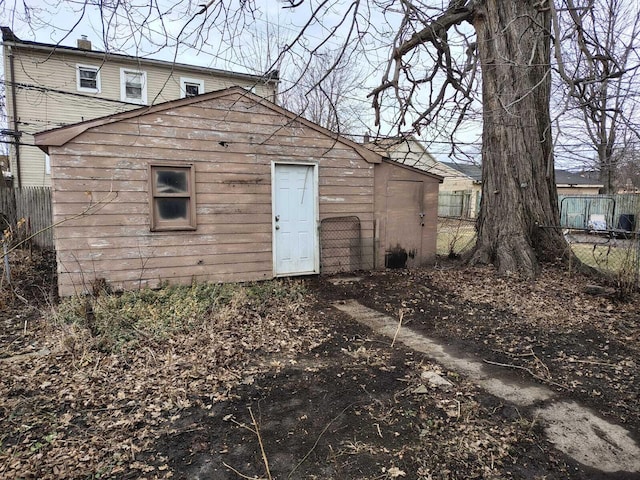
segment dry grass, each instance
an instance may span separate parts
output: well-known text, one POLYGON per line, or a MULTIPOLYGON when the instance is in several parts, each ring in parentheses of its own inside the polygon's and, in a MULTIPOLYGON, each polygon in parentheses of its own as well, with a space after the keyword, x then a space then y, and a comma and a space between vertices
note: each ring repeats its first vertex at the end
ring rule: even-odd
MULTIPOLYGON (((601 237, 592 237, 584 234, 579 240, 570 244, 571 248, 579 260, 587 265, 596 269, 608 277, 612 277, 621 289, 637 288, 640 279, 640 239, 616 239, 608 240, 601 237)), ((446 218, 440 217, 438 222, 437 255, 446 256, 461 256, 475 246, 476 236, 474 220, 470 219, 446 218)))
POLYGON ((474 220, 470 219, 444 218, 440 216, 438 224, 437 249, 437 254, 445 256, 450 255, 461 255, 474 246, 476 238, 475 225, 474 220))
POLYGON ((40 345, 51 353, 3 363, 4 373, 0 379, 0 431, 0 478, 98 478, 104 475, 116 477, 126 471, 138 471, 142 474, 149 468, 135 457, 158 437, 169 420, 179 418, 181 411, 197 403, 205 407, 228 397, 237 385, 250 382, 262 372, 275 370, 270 359, 277 357, 281 366, 324 340, 324 327, 310 321, 306 313, 312 301, 306 293, 302 282, 273 281, 246 285, 196 285, 126 293, 118 295, 105 293, 94 297, 68 299, 60 304, 53 319, 42 321, 36 332, 40 345))

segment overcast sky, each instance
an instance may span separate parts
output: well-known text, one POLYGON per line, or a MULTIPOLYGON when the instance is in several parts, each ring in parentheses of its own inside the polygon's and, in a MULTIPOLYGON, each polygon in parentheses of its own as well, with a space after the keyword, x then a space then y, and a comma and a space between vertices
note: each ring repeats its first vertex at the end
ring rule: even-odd
MULTIPOLYGON (((258 9, 250 14, 232 16, 233 12, 215 11, 216 6, 229 2, 214 1, 205 20, 205 15, 196 15, 205 0, 157 0, 151 9, 146 1, 130 0, 119 5, 130 4, 131 8, 121 7, 115 16, 81 0, 59 1, 51 0, 0 0, 0 23, 10 27, 20 39, 74 46, 82 34, 92 41, 94 49, 166 60, 176 60, 181 63, 252 73, 265 73, 277 57, 277 53, 291 43, 310 16, 318 1, 308 0, 296 8, 281 8, 287 3, 270 0, 257 1, 258 9), (215 21, 223 16, 230 17, 228 22, 215 21), (212 28, 200 29, 202 21, 212 28)), ((384 16, 378 13, 367 19, 372 26, 362 40, 366 55, 361 54, 349 59, 362 73, 360 93, 354 96, 353 102, 367 107, 360 134, 365 134, 367 124, 373 131, 373 111, 366 96, 381 80, 394 30, 394 12, 390 11, 384 16)), ((327 39, 328 32, 343 19, 345 8, 338 0, 331 0, 335 4, 321 22, 311 25, 301 43, 309 49, 327 39)), ((449 150, 449 139, 444 131, 438 137, 436 132, 425 132, 423 140, 432 141, 427 148, 445 161, 449 150)), ((465 149, 477 158, 479 151, 479 123, 470 123, 457 137, 469 145, 465 149)), ((302 61, 304 55, 301 50, 292 50, 281 65, 284 90, 288 87, 287 83, 292 63, 302 61)), ((393 117, 393 97, 387 97, 387 116, 382 118, 389 120, 393 117)), ((340 46, 341 34, 337 34, 327 42, 326 47, 340 46)), ((388 127, 380 133, 391 134, 396 132, 388 127)), ((367 10, 362 16, 372 15, 373 10, 367 10)), ((341 32, 349 25, 343 25, 341 32)), ((564 163, 560 157, 557 163, 564 163)))

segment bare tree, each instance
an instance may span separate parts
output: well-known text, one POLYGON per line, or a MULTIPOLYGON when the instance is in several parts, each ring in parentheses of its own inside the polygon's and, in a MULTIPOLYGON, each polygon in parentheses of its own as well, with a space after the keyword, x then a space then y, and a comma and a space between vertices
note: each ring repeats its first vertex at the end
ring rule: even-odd
MULTIPOLYGON (((292 17, 291 24, 298 28, 273 63, 302 58, 302 72, 310 70, 314 58, 324 51, 329 43, 337 39, 341 42, 327 70, 334 70, 347 58, 356 58, 370 69, 382 72, 380 84, 369 93, 378 125, 393 123, 400 132, 449 131, 451 138, 478 100, 477 87, 481 85, 483 127, 482 144, 483 185, 482 202, 477 223, 478 239, 471 263, 494 263, 501 272, 517 272, 529 276, 537 274, 540 260, 555 260, 568 250, 558 228, 559 221, 555 181, 550 109, 552 36, 559 41, 564 38, 561 31, 571 27, 555 20, 557 11, 576 11, 572 0, 538 0, 499 1, 494 0, 281 0, 279 6, 292 17)), ((192 0, 178 0, 163 10, 159 0, 152 0, 148 8, 137 8, 129 1, 100 3, 103 19, 108 19, 105 38, 122 31, 122 22, 133 22, 134 43, 146 40, 179 48, 182 44, 232 55, 242 49, 242 33, 260 18, 262 8, 273 8, 252 0, 211 0, 198 6, 192 0), (183 26, 177 34, 171 33, 169 18, 183 26), (118 28, 107 28, 119 22, 118 28)), ((578 30, 585 18, 569 16, 578 30)), ((594 52, 591 66, 610 64, 597 59, 594 52)), ((327 72, 315 83, 322 86, 329 77, 327 72)))
POLYGON ((635 143, 621 148, 615 149, 614 154, 616 167, 615 178, 616 180, 614 185, 617 191, 621 191, 627 193, 636 193, 640 191, 640 149, 635 143))
POLYGON ((551 10, 547 2, 533 1, 504 2, 486 0, 482 1, 451 1, 444 11, 427 16, 429 10, 416 2, 404 2, 403 19, 394 44, 391 62, 380 86, 373 93, 374 106, 378 106, 381 95, 389 91, 393 92, 403 108, 402 121, 415 106, 416 91, 425 84, 428 98, 426 108, 412 121, 415 128, 436 119, 446 102, 454 102, 462 115, 473 100, 473 83, 477 54, 481 75, 483 109, 482 184, 482 199, 477 225, 478 239, 471 263, 494 263, 501 272, 517 272, 530 276, 536 275, 540 260, 556 259, 564 254, 565 243, 558 230, 539 226, 556 226, 559 222, 553 163, 551 124, 549 109, 550 96, 551 10), (431 60, 426 76, 414 75, 415 56, 424 52, 431 60), (462 56, 453 49, 456 44, 464 46, 462 56), (473 30, 461 24, 472 25, 473 30))
POLYGON ((330 52, 324 53, 320 52, 313 56, 312 61, 296 68, 287 76, 292 79, 283 88, 281 97, 283 106, 328 129, 344 135, 353 135, 364 127, 361 119, 365 112, 364 104, 356 99, 362 92, 361 81, 363 74, 355 62, 349 62, 345 60, 337 61, 337 56, 330 52))
MULTIPOLYGON (((637 115, 637 92, 640 88, 640 82, 635 80, 640 64, 638 41, 640 33, 640 9, 636 3, 620 0, 566 0, 566 9, 558 13, 556 29, 563 36, 557 44, 556 53, 560 81, 566 94, 567 106, 559 123, 566 150, 576 150, 576 145, 588 147, 597 159, 588 166, 600 172, 600 180, 604 186, 604 193, 614 193, 616 189, 615 174, 625 146, 640 140, 640 124, 637 115)), ((562 141, 558 144, 562 149, 562 141)))

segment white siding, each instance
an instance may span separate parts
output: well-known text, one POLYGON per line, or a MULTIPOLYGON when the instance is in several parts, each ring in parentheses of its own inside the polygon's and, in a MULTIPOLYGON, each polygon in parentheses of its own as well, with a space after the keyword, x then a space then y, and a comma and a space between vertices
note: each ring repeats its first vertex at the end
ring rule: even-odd
MULTIPOLYGON (((23 132, 21 154, 22 186, 50 186, 50 175, 45 172, 45 157, 43 152, 33 145, 33 133, 83 121, 139 107, 141 105, 121 103, 120 69, 124 67, 145 71, 147 80, 147 104, 151 105, 180 98, 180 77, 203 80, 206 92, 234 86, 249 88, 255 87, 254 93, 272 99, 275 92, 274 85, 256 84, 243 78, 222 76, 213 71, 209 72, 176 66, 151 64, 140 61, 126 61, 120 58, 104 61, 86 56, 84 52, 57 50, 55 54, 13 46, 16 84, 28 85, 16 88, 16 98, 19 129, 23 132), (100 93, 79 92, 77 88, 77 64, 100 67, 100 93)), ((5 45, 5 78, 10 79, 7 49, 5 45)), ((13 112, 10 95, 7 88, 8 111, 13 112)), ((15 157, 11 154, 11 171, 16 172, 15 157)), ((13 128, 12 117, 8 118, 9 128, 13 128)))

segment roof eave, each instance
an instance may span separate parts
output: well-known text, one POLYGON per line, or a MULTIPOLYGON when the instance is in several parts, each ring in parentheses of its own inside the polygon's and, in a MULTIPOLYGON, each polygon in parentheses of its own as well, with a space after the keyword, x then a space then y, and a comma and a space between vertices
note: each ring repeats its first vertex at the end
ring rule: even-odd
POLYGON ((205 67, 149 58, 132 56, 123 54, 106 52, 95 50, 86 50, 73 47, 57 45, 44 44, 36 42, 12 41, 3 41, 3 45, 30 50, 35 50, 47 52, 58 50, 62 52, 87 58, 94 58, 103 61, 106 59, 115 59, 125 62, 130 62, 138 64, 177 68, 186 70, 197 71, 223 77, 241 79, 255 82, 268 83, 279 83, 279 77, 266 75, 257 75, 205 67))
POLYGON ((292 121, 296 121, 320 133, 335 139, 335 140, 354 149, 367 163, 378 164, 382 162, 383 156, 349 139, 316 124, 240 87, 230 87, 225 89, 207 93, 193 97, 174 100, 151 106, 147 106, 71 125, 36 133, 34 137, 34 143, 46 153, 49 146, 61 146, 91 128, 112 123, 142 115, 149 114, 205 100, 213 99, 235 93, 244 95, 274 111, 287 117, 292 121))
POLYGON ((413 172, 421 174, 438 180, 438 183, 443 183, 444 177, 409 165, 396 161, 389 157, 383 157, 382 160, 383 162, 392 164, 399 167, 409 170, 413 172))

